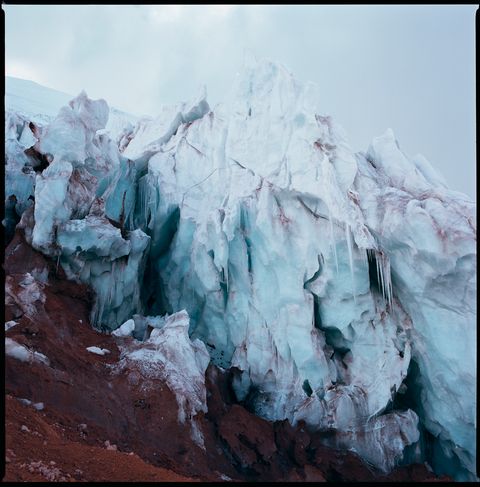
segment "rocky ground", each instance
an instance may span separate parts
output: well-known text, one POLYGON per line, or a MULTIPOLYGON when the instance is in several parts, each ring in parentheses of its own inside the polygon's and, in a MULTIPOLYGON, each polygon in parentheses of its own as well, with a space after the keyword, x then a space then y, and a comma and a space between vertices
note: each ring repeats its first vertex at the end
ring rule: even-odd
POLYGON ((198 419, 204 438, 205 450, 193 442, 189 423, 179 424, 177 399, 165 383, 153 380, 149 385, 133 381, 131 372, 115 370, 120 354, 115 337, 95 331, 88 322, 93 296, 88 288, 67 280, 61 268, 30 247, 25 241, 22 231, 18 230, 5 251, 6 295, 5 322, 16 322, 6 332, 6 422, 5 481, 226 481, 230 480, 297 481, 375 481, 379 480, 416 481, 447 480, 436 478, 423 464, 398 468, 386 478, 351 453, 332 450, 322 445, 322 433, 311 434, 301 423, 295 428, 286 422, 268 422, 254 415, 243 404, 237 404, 230 386, 233 371, 226 372, 210 365, 207 371, 207 393, 208 413, 200 415, 198 419), (99 356, 86 350, 93 346, 106 349, 110 352, 99 356))

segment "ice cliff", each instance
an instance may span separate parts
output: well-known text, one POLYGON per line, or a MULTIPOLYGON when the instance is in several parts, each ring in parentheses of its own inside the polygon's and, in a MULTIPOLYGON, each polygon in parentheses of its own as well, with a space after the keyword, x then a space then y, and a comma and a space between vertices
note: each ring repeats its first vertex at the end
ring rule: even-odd
MULTIPOLYGON (((69 277, 90 284, 97 295, 91 319, 97 328, 113 331, 132 318, 126 329, 143 341, 153 360, 176 363, 171 353, 158 358, 158 343, 181 341, 183 354, 197 355, 200 374, 204 372, 204 347, 217 366, 237 368, 233 386, 237 398, 263 418, 305 422, 309 428, 330 432, 325 441, 331 446, 354 450, 368 462, 386 472, 401 463, 428 461, 437 473, 447 473, 460 480, 475 480, 476 397, 476 206, 465 196, 450 189, 423 156, 408 157, 400 148, 391 129, 374 139, 365 153, 353 153, 341 128, 321 110, 321 98, 314 84, 301 84, 281 65, 251 59, 238 76, 225 103, 210 109, 204 90, 190 102, 165 107, 157 117, 116 124, 115 135, 106 129, 110 113, 105 100, 91 101, 84 92, 60 109, 56 117, 42 125, 11 104, 6 113, 6 226, 19 223, 34 247, 57 260, 69 277), (184 309, 180 327, 158 317, 153 335, 145 334, 145 316, 171 315, 184 309), (189 339, 184 336, 189 317, 189 339)), ((202 380, 196 377, 193 395, 199 397, 202 380)), ((137 352, 128 351, 124 360, 135 360, 137 352)), ((205 410, 200 398, 195 410, 205 410)))

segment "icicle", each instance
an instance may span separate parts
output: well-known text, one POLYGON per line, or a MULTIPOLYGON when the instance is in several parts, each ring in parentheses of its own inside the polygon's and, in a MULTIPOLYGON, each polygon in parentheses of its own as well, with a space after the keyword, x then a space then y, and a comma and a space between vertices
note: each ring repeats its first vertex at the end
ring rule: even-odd
POLYGON ((386 299, 385 287, 385 283, 384 274, 383 256, 384 255, 380 254, 380 260, 377 259, 380 275, 380 283, 383 297, 386 299))
POLYGON ((382 251, 378 251, 371 249, 367 249, 368 262, 372 262, 375 261, 377 274, 377 280, 380 291, 387 305, 391 308, 393 303, 393 288, 391 278, 391 270, 389 258, 382 251))
POLYGON ((387 301, 390 307, 391 308, 393 301, 393 292, 391 278, 391 273, 390 262, 387 256, 385 255, 384 254, 385 268, 385 272, 386 276, 385 277, 386 287, 387 301))
POLYGON ((360 249, 360 253, 362 257, 362 260, 368 274, 368 264, 369 260, 368 253, 368 249, 360 249))
POLYGON ((144 214, 145 227, 147 227, 150 210, 149 199, 150 195, 149 190, 148 181, 146 178, 144 181, 144 189, 143 194, 144 200, 143 205, 144 203, 144 211, 143 216, 144 214))
POLYGON ((97 299, 93 306, 91 311, 90 318, 91 323, 94 327, 96 325, 98 309, 98 301, 97 299))
POLYGON ((228 266, 228 262, 227 260, 227 265, 225 269, 224 267, 226 290, 228 296, 229 290, 229 279, 228 266))
POLYGON ((97 301, 98 313, 97 320, 95 324, 96 328, 100 328, 102 319, 103 319, 104 306, 104 302, 105 300, 104 296, 99 296, 98 300, 97 301), (100 304, 98 307, 98 302, 100 302, 100 304))
POLYGON ((117 276, 116 275, 116 265, 117 261, 113 259, 110 277, 110 282, 108 302, 109 308, 113 299, 112 292, 113 288, 114 289, 117 276))
POLYGON ((381 289, 382 295, 386 303, 391 307, 393 302, 393 289, 391 279, 391 272, 390 263, 388 257, 381 251, 376 252, 370 251, 369 255, 370 259, 375 257, 377 273, 377 277, 380 289, 381 289))
POLYGON ((377 281, 379 285, 379 286, 381 290, 381 280, 380 275, 379 258, 379 254, 377 253, 375 253, 375 259, 377 275, 377 281))
POLYGON ((336 248, 334 233, 333 224, 333 220, 330 213, 329 217, 330 229, 330 243, 333 248, 335 261, 337 274, 339 273, 339 269, 337 253, 336 248))
POLYGON ((352 283, 352 289, 354 301, 356 304, 355 287, 354 273, 353 264, 353 251, 351 237, 350 228, 347 222, 345 227, 347 244, 349 256, 349 261, 352 283))

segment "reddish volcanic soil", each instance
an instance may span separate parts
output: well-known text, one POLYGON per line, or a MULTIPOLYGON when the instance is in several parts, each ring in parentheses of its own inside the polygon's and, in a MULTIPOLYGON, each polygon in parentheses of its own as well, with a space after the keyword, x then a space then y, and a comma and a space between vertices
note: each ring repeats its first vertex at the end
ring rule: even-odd
POLYGON ((11 396, 6 395, 6 474, 3 481, 23 482, 52 481, 103 481, 108 482, 135 481, 164 482, 182 482, 194 481, 194 479, 179 475, 172 471, 159 467, 155 467, 143 460, 136 454, 110 450, 105 447, 90 446, 81 439, 79 430, 78 441, 72 440, 63 428, 47 413, 22 404, 11 396))
POLYGON ((230 386, 233 370, 223 372, 211 365, 207 371, 207 391, 208 413, 199 415, 198 421, 204 436, 205 450, 192 442, 190 425, 178 423, 178 406, 174 395, 165 383, 155 379, 145 382, 135 380, 135 370, 115 370, 120 353, 114 337, 94 331, 88 322, 93 296, 87 287, 67 280, 61 268, 32 249, 25 241, 22 232, 18 230, 7 248, 4 267, 7 280, 5 321, 14 320, 18 323, 7 331, 4 335, 34 352, 46 355, 48 363, 37 360, 23 361, 8 355, 5 362, 6 416, 6 473, 3 481, 220 481, 224 480, 355 481, 361 480, 438 481, 423 465, 398 468, 386 478, 374 471, 353 453, 336 451, 322 446, 322 434, 308 432, 301 424, 294 428, 286 421, 272 423, 257 417, 235 402, 230 386), (41 278, 42 270, 48 280, 45 284, 35 281, 46 298, 25 304, 25 272, 41 278), (102 356, 86 351, 91 345, 107 349, 111 352, 102 356), (21 403, 20 398, 45 405, 42 411, 21 403))

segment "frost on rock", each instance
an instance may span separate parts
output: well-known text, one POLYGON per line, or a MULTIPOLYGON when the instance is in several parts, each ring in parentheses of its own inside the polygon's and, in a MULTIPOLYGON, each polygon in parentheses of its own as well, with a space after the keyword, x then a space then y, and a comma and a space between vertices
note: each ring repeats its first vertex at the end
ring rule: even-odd
MULTIPOLYGON (((69 277, 92 285, 96 296, 92 319, 95 326, 144 341, 125 340, 123 363, 137 364, 145 378, 164 376, 177 395, 182 419, 204 410, 204 372, 209 354, 215 365, 239 369, 232 383, 237 399, 268 420, 305 421, 310 429, 333 431, 332 444, 357 451, 372 464, 386 471, 410 458, 429 462, 437 473, 446 473, 460 480, 475 480, 476 206, 465 196, 451 190, 423 156, 409 157, 402 151, 391 129, 373 140, 366 153, 352 153, 343 130, 323 112, 316 86, 298 82, 285 68, 274 63, 251 59, 240 73, 225 103, 210 109, 203 91, 194 101, 161 108, 158 117, 126 122, 112 141, 105 127, 108 106, 79 95, 51 123, 28 134, 24 119, 11 116, 6 120, 9 154, 7 170, 22 203, 32 189, 19 175, 23 148, 31 144, 46 165, 35 177, 33 246, 58 259, 69 277)), ((21 224, 27 234, 32 210, 26 209, 21 224)))
POLYGON ((207 412, 205 381, 205 372, 210 360, 208 352, 203 342, 196 340, 191 341, 188 335, 189 319, 188 314, 184 310, 166 317, 164 327, 153 329, 149 337, 143 342, 130 342, 126 345, 120 345, 121 353, 119 369, 136 370, 141 374, 144 380, 143 386, 147 389, 151 388, 151 381, 158 379, 166 382, 168 386, 175 395, 178 403, 178 419, 180 423, 190 422, 192 430, 192 438, 199 446, 203 447, 203 438, 200 427, 196 422, 195 417, 199 412, 207 412))

